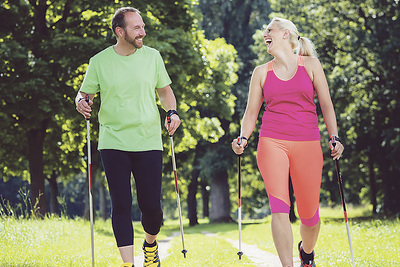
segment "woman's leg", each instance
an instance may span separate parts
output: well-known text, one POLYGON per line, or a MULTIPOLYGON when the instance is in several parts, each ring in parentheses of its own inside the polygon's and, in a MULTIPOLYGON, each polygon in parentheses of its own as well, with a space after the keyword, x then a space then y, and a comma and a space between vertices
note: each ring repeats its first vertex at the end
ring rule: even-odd
POLYGON ((289 215, 290 206, 288 177, 289 177, 288 143, 287 141, 261 137, 259 140, 257 155, 257 160, 258 166, 263 178, 268 195, 272 214, 271 227, 274 243, 278 253, 281 262, 283 267, 293 266, 293 238, 289 215))
POLYGON ((302 245, 303 249, 307 254, 311 254, 313 251, 316 244, 319 233, 320 227, 320 221, 319 221, 313 226, 308 226, 301 223, 300 228, 300 232, 302 239, 302 245))
POLYGON ((297 206, 298 213, 301 220, 300 232, 302 240, 302 246, 304 251, 308 254, 312 253, 316 244, 320 228, 319 209, 320 188, 321 184, 322 174, 323 159, 320 141, 310 141, 308 142, 294 142, 290 155, 290 169, 297 206))
POLYGON ((286 267, 293 266, 293 238, 291 224, 289 218, 289 214, 285 213, 272 213, 271 226, 274 243, 278 253, 282 266, 286 267))

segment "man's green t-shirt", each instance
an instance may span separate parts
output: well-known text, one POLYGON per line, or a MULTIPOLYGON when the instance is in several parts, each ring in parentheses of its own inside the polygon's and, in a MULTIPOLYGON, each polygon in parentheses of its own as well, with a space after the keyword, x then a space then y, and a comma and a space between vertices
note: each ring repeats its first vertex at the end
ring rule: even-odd
POLYGON ((162 88, 170 84, 171 80, 166 70, 160 53, 156 50, 146 46, 135 51, 132 55, 126 56, 118 55, 111 46, 100 52, 90 59, 89 65, 83 82, 80 91, 89 94, 100 93, 101 103, 99 114, 99 142, 98 149, 115 149, 125 151, 137 151, 162 150, 161 128, 160 117, 156 101, 156 88, 162 88))

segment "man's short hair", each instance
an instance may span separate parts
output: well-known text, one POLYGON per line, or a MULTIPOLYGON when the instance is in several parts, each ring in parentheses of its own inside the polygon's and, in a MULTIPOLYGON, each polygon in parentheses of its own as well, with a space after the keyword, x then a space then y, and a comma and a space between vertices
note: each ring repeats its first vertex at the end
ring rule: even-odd
POLYGON ((114 13, 111 24, 112 30, 115 36, 117 36, 115 29, 118 27, 125 29, 126 25, 125 20, 125 13, 130 12, 135 12, 140 15, 140 11, 138 9, 131 7, 123 7, 121 8, 120 8, 114 13))

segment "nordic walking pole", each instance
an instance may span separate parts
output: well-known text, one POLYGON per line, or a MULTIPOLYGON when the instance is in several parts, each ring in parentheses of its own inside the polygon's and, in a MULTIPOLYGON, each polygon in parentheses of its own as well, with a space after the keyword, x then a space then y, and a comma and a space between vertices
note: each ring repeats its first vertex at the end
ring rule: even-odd
MULTIPOLYGON (((348 238, 352 260, 353 267, 355 267, 354 255, 353 252, 350 234, 350 230, 348 220, 345 202, 343 190, 343 183, 340 171, 338 159, 336 159, 335 162, 337 174, 338 181, 343 210, 344 212, 344 217, 346 225, 348 238)), ((334 148, 336 145, 336 141, 334 136, 332 136, 332 144, 334 148)))
MULTIPOLYGON (((171 134, 170 136, 171 150, 172 160, 173 170, 174 172, 175 186, 177 198, 177 202, 178 208, 179 213, 180 227, 182 242, 183 249, 181 252, 183 253, 184 257, 185 259, 186 257, 187 250, 185 249, 184 238, 183 226, 182 221, 182 217, 180 201, 178 184, 177 177, 176 166, 174 149, 173 140, 173 138, 171 134)), ((171 120, 170 116, 167 116, 167 120, 169 124, 171 121, 171 120)))
MULTIPOLYGON (((93 219, 93 206, 92 187, 92 183, 91 162, 91 155, 90 134, 90 118, 86 118, 87 126, 87 137, 88 157, 88 175, 89 193, 90 213, 91 234, 91 242, 92 262, 92 267, 96 266, 95 265, 94 260, 94 240, 93 219)), ((89 95, 87 94, 86 93, 85 100, 88 104, 89 102, 89 95)))
MULTIPOLYGON (((241 260, 241 255, 242 257, 243 253, 241 249, 241 207, 241 158, 242 154, 241 154, 239 155, 238 156, 238 219, 239 237, 239 250, 237 253, 238 257, 239 255, 239 260, 241 260)), ((242 140, 241 140, 240 136, 237 141, 237 142, 240 146, 242 140)))

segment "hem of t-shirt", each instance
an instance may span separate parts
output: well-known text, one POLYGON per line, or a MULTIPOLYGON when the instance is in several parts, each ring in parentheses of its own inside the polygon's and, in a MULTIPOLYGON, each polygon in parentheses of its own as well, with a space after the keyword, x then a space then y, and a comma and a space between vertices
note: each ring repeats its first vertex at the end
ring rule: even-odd
POLYGON ((163 151, 163 148, 158 147, 154 147, 138 148, 134 148, 118 147, 114 146, 110 147, 106 146, 98 146, 98 148, 96 148, 100 151, 101 150, 111 149, 114 150, 118 150, 128 152, 136 152, 153 151, 163 151))
POLYGON ((157 87, 156 88, 156 89, 160 89, 172 84, 172 82, 169 82, 163 86, 157 87))

